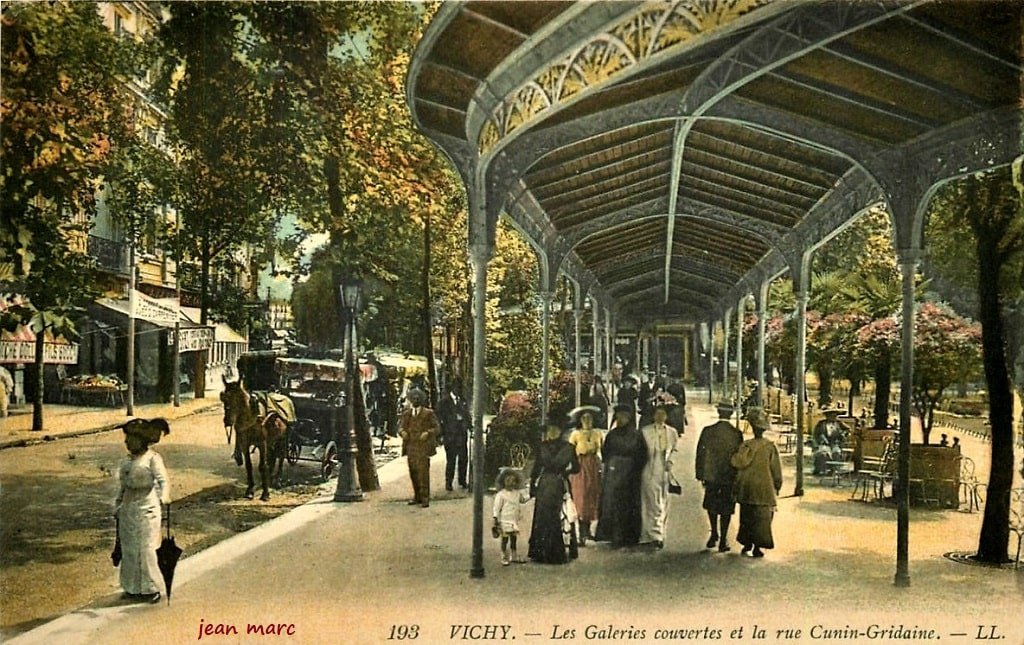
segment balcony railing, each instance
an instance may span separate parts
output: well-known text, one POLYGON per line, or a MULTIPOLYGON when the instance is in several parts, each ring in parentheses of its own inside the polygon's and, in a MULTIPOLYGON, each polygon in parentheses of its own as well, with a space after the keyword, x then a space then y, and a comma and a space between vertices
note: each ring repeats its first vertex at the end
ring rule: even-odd
POLYGON ((88 235, 88 254, 95 259, 97 267, 117 274, 128 275, 127 244, 95 236, 88 235))

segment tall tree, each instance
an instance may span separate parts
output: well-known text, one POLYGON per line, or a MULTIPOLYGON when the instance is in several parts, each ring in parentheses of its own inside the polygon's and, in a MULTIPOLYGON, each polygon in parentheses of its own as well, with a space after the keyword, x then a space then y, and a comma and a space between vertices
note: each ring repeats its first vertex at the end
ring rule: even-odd
POLYGON ((3 171, 0 175, 0 274, 5 290, 23 295, 29 304, 9 309, 4 316, 4 327, 26 324, 36 332, 35 391, 33 429, 43 429, 43 344, 47 335, 73 335, 76 312, 94 294, 95 276, 92 263, 85 252, 88 228, 104 178, 115 171, 115 152, 136 145, 131 108, 136 99, 126 83, 145 67, 145 49, 131 39, 120 39, 105 28, 93 3, 19 3, 6 8, 2 17, 2 98, 0 102, 0 136, 3 152, 3 171))
POLYGON ((1004 322, 1004 294, 1016 292, 1020 285, 1014 283, 1020 274, 1006 270, 1016 265, 1024 248, 1024 213, 1021 194, 1013 182, 1010 169, 1003 168, 986 174, 978 174, 946 185, 937 193, 930 207, 930 225, 969 231, 974 235, 978 301, 978 319, 982 328, 982 351, 985 379, 988 392, 991 441, 991 462, 987 497, 976 559, 996 563, 1006 561, 1009 541, 1009 507, 1014 464, 1013 425, 1013 401, 1008 361, 1006 353, 1007 340, 1004 322))
MULTIPOLYGON (((266 120, 258 102, 264 80, 258 76, 242 51, 248 35, 243 3, 221 2, 183 2, 170 4, 171 18, 161 27, 160 36, 168 59, 160 86, 165 101, 171 106, 167 130, 178 152, 178 192, 182 223, 178 244, 199 265, 198 286, 201 308, 200 323, 208 323, 212 300, 212 269, 218 260, 250 245, 259 246, 272 235, 277 211, 273 207, 275 178, 263 162, 267 156, 260 138, 266 120)), ((204 396, 205 368, 203 361, 196 361, 196 397, 204 396)))

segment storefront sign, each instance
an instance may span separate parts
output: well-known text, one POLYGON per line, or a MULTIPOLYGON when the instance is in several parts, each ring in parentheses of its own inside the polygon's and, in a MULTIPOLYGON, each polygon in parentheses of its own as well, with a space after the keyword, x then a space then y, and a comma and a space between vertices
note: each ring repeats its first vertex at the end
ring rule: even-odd
MULTIPOLYGON (((204 350, 212 348, 214 339, 214 330, 211 328, 199 327, 191 327, 179 329, 179 353, 204 350)), ((169 344, 173 344, 173 333, 168 335, 169 344)))
MULTIPOLYGON (((0 341, 0 363, 16 363, 31 364, 35 362, 35 343, 31 341, 0 341)), ((78 344, 73 344, 45 342, 44 347, 44 364, 76 364, 78 360, 78 344)))
POLYGON ((151 298, 139 293, 136 298, 135 307, 135 317, 143 319, 157 324, 168 325, 173 325, 178 318, 178 314, 175 309, 164 305, 151 298))

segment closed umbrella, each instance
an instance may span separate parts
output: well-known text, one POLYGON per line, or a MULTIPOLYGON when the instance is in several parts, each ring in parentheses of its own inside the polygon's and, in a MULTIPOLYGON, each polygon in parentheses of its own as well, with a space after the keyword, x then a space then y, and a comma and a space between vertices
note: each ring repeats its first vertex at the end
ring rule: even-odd
POLYGON ((164 579, 168 603, 170 603, 174 573, 178 561, 183 552, 181 548, 177 546, 174 539, 171 534, 170 503, 167 506, 167 533, 156 551, 158 562, 158 566, 164 579))

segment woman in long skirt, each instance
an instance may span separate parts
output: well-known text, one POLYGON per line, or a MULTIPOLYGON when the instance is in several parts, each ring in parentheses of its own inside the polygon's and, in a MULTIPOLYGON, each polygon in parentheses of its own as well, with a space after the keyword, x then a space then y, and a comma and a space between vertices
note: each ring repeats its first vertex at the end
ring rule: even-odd
POLYGON ((762 437, 770 425, 763 407, 750 407, 746 417, 753 430, 754 438, 745 441, 731 459, 731 465, 737 469, 736 498, 740 505, 740 523, 736 540, 743 545, 742 553, 752 553, 752 557, 764 557, 763 549, 775 548, 771 527, 777 496, 782 484, 781 464, 777 448, 774 443, 762 437))
POLYGON ((646 445, 633 420, 633 411, 626 406, 616 406, 615 411, 615 426, 605 438, 602 454, 605 469, 603 476, 599 518, 595 537, 596 541, 609 541, 617 548, 638 544, 641 531, 640 475, 646 460, 646 445))
POLYGON ((641 429, 641 433, 646 449, 646 463, 640 475, 641 495, 642 527, 640 544, 651 544, 660 549, 664 544, 668 505, 668 485, 671 475, 678 434, 675 428, 667 424, 668 413, 665 406, 660 406, 655 409, 653 423, 641 429))
POLYGON ((579 462, 579 472, 569 476, 573 501, 578 515, 580 544, 585 545, 587 539, 591 539, 591 522, 597 520, 601 486, 600 453, 603 442, 603 433, 593 428, 593 416, 591 412, 585 411, 579 415, 579 427, 570 434, 569 441, 575 448, 577 458, 579 462))
POLYGON ((158 442, 161 435, 170 432, 166 420, 159 419, 134 419, 121 426, 125 433, 125 443, 130 455, 119 465, 120 490, 115 503, 115 514, 118 520, 118 535, 122 557, 119 575, 125 598, 138 601, 157 602, 160 597, 158 582, 161 576, 157 562, 156 550, 160 543, 161 504, 169 503, 170 499, 166 469, 160 455, 149 449, 151 445, 158 442))
POLYGON ((574 526, 570 525, 570 535, 565 534, 565 525, 569 516, 566 506, 570 505, 568 476, 579 471, 575 448, 561 437, 561 429, 557 426, 549 426, 535 458, 530 481, 531 496, 536 499, 528 553, 530 559, 540 563, 562 564, 577 556, 574 526))

